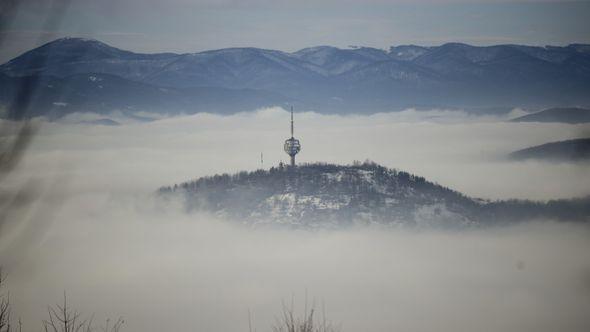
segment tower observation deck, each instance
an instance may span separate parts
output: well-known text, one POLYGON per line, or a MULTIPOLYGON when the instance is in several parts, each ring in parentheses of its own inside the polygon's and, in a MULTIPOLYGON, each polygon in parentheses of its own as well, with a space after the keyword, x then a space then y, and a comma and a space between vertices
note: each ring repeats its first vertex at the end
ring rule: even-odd
POLYGON ((301 150, 301 145, 299 140, 294 138, 294 129, 293 112, 293 108, 291 105, 291 138, 285 140, 284 146, 284 150, 290 157, 290 164, 293 168, 296 164, 295 163, 295 157, 297 153, 301 150))

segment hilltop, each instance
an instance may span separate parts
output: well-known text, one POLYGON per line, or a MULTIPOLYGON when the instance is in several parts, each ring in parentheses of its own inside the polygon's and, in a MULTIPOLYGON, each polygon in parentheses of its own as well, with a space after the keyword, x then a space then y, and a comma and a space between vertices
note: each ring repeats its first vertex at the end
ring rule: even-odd
POLYGON ((371 162, 364 162, 346 166, 322 163, 306 164, 295 167, 274 167, 268 170, 217 175, 162 188, 158 192, 164 198, 179 197, 184 201, 187 211, 206 211, 223 218, 251 225, 279 225, 307 229, 347 227, 357 225, 377 224, 398 227, 411 227, 460 228, 495 225, 534 219, 549 219, 587 221, 590 214, 590 199, 553 201, 546 203, 519 201, 508 201, 490 202, 468 197, 458 192, 406 172, 386 168, 371 162))

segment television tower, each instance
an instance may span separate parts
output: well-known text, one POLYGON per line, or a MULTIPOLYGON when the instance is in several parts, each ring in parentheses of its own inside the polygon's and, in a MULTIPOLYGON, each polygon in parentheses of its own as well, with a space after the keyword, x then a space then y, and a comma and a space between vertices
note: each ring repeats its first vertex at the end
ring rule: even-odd
POLYGON ((301 145, 299 140, 294 138, 294 129, 293 112, 293 108, 291 105, 291 138, 285 140, 284 146, 284 150, 290 157, 290 164, 293 168, 295 165, 295 156, 301 149, 301 145))

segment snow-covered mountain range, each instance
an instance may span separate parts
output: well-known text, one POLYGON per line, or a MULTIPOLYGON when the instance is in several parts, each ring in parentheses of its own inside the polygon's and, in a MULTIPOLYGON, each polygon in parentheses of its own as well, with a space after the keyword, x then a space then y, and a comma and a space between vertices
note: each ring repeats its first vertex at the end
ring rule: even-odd
MULTIPOLYGON (((232 48, 185 54, 164 53, 152 54, 141 54, 115 48, 96 40, 73 38, 65 38, 53 41, 23 54, 0 66, 0 78, 7 91, 18 90, 24 77, 41 78, 34 81, 65 80, 81 76, 111 75, 119 78, 119 90, 125 84, 174 89, 209 88, 250 91, 254 90, 278 96, 280 102, 289 102, 322 112, 375 112, 411 106, 432 106, 443 105, 461 107, 534 106, 590 105, 590 45, 574 44, 562 47, 539 47, 516 45, 501 45, 482 47, 456 43, 450 43, 435 47, 425 47, 410 45, 392 47, 388 50, 363 47, 346 49, 324 46, 306 48, 292 53, 254 48, 232 48)), ((92 100, 91 104, 113 104, 110 96, 80 92, 75 85, 56 92, 62 97, 51 102, 70 103, 69 98, 84 97, 92 100)), ((162 112, 197 112, 203 110, 198 107, 193 108, 168 102, 166 106, 157 107, 162 112)), ((138 103, 141 96, 131 91, 128 100, 117 107, 142 108, 138 103)), ((47 95, 52 84, 33 84, 37 92, 47 95)), ((0 102, 7 105, 15 98, 14 94, 2 92, 0 102)), ((45 112, 53 108, 49 103, 45 107, 45 112)))

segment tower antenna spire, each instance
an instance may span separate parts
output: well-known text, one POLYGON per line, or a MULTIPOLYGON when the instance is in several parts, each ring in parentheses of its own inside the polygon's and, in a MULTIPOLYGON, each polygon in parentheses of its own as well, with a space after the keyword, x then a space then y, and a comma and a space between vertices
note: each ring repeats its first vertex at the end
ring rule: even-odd
POLYGON ((291 136, 293 139, 294 135, 294 128, 293 111, 293 107, 292 104, 290 109, 291 113, 291 136))

